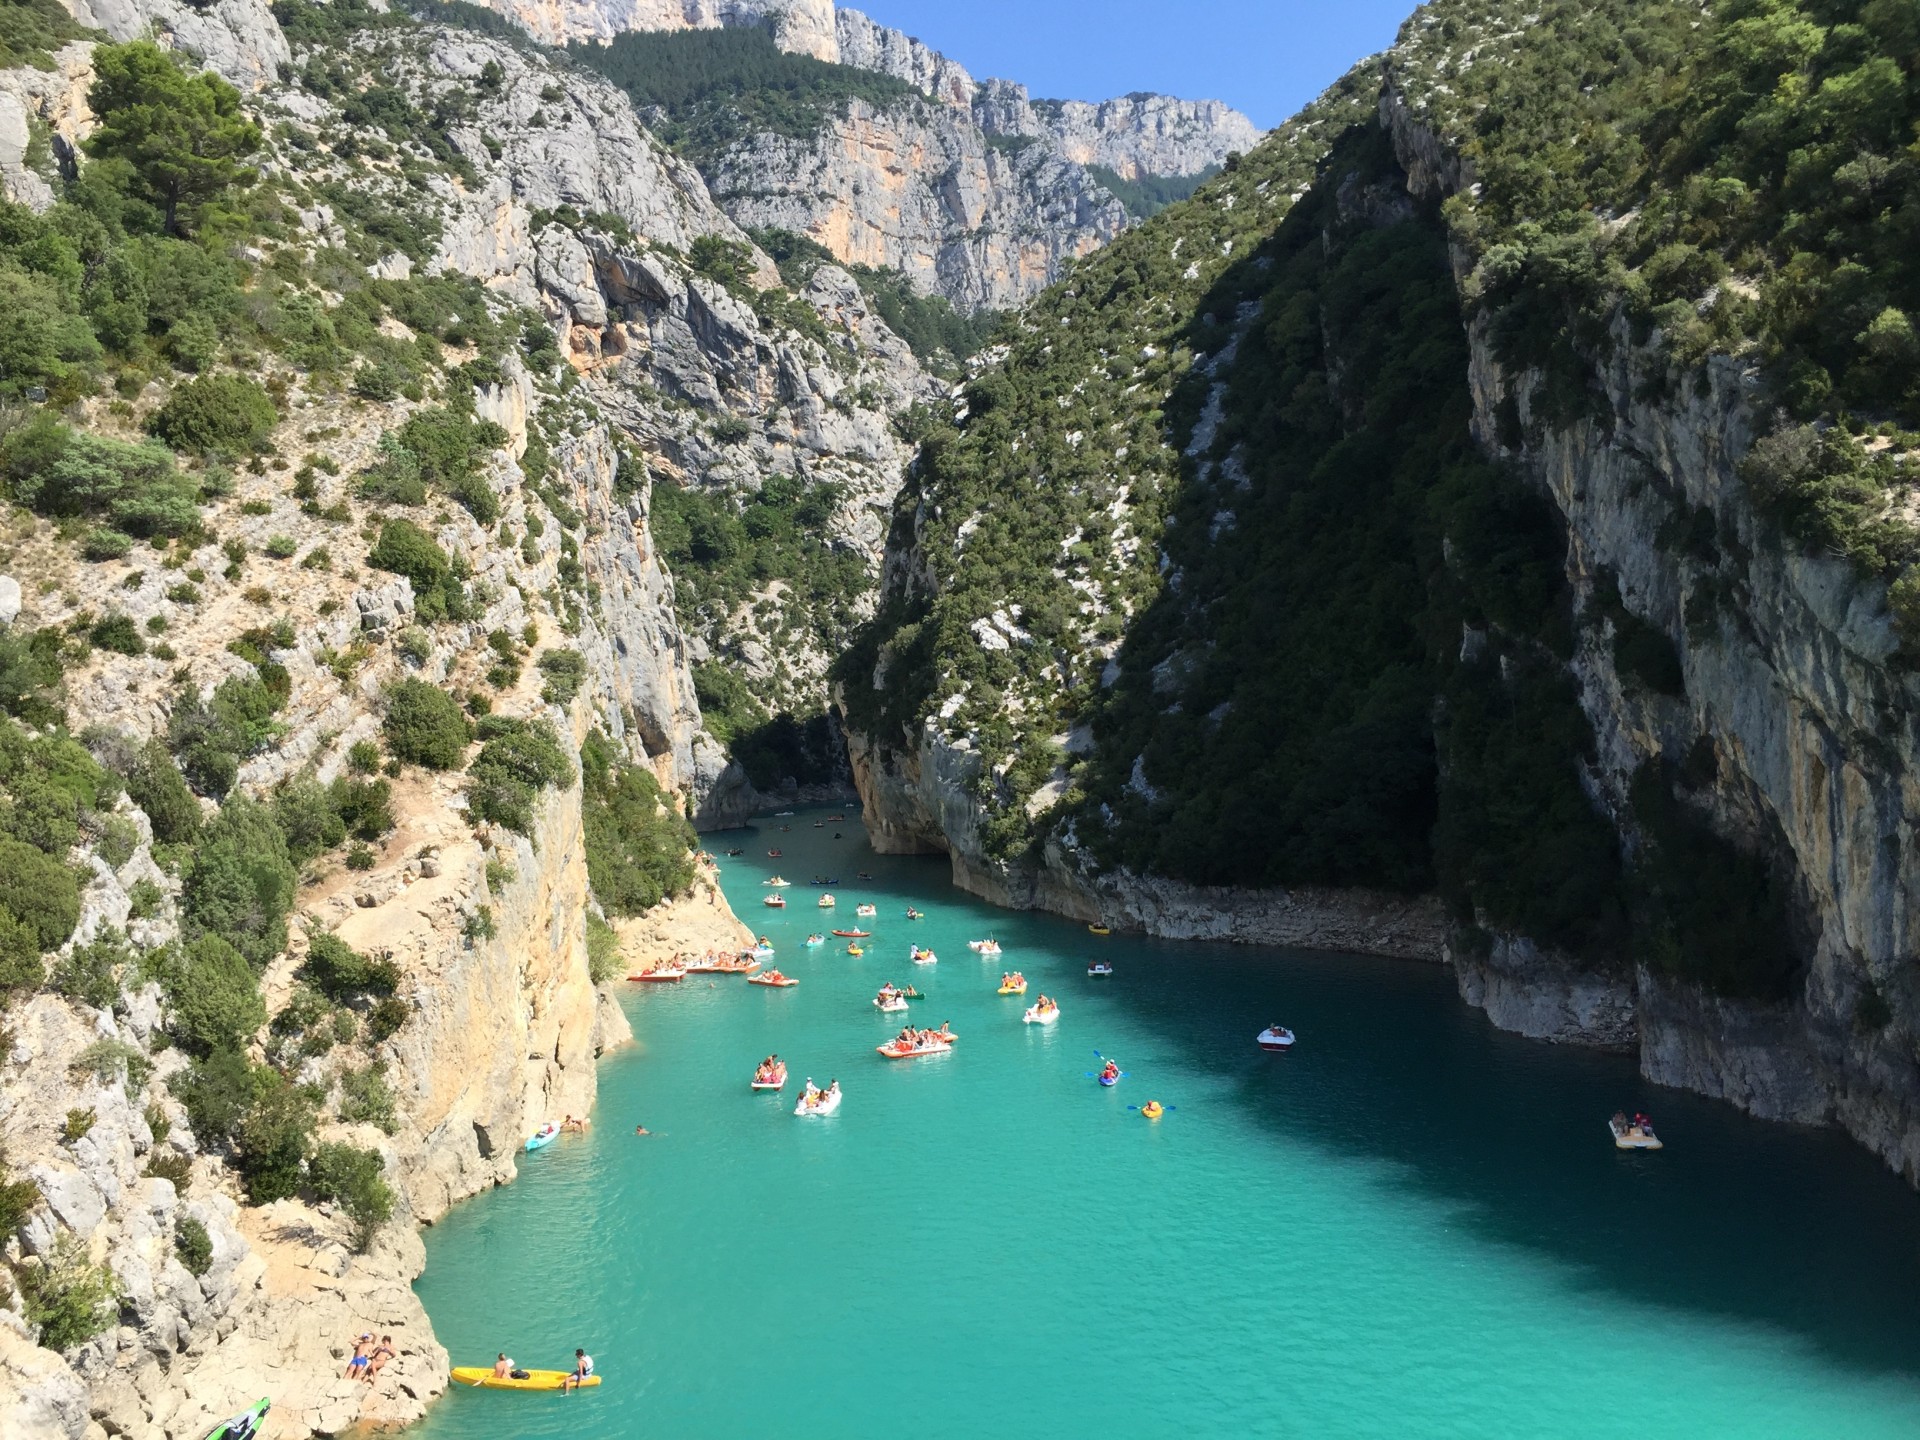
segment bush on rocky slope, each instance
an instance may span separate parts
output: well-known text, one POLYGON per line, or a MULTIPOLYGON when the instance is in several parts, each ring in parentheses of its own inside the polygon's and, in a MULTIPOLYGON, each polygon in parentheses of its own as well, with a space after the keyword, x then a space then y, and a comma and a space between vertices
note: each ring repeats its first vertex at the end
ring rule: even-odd
POLYGON ((610 914, 638 915, 669 897, 685 893, 694 879, 695 832, 663 793, 649 768, 624 761, 611 742, 595 731, 582 746, 583 795, 582 810, 589 880, 596 898, 610 914))

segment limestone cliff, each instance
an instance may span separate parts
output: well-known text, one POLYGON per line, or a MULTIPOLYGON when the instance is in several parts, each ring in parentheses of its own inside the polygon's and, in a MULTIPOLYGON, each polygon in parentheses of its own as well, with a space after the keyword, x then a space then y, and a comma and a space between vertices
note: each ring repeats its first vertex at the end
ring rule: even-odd
POLYGON ((1138 93, 1102 103, 1031 101, 1022 85, 1004 81, 977 82, 961 65, 911 37, 823 0, 627 5, 575 0, 563 5, 497 0, 495 7, 544 41, 603 40, 624 31, 667 31, 724 26, 768 26, 782 49, 891 76, 925 97, 878 109, 858 102, 828 116, 812 135, 753 134, 703 163, 716 198, 742 225, 777 227, 808 235, 844 263, 899 270, 919 289, 967 309, 1011 307, 1052 281, 1065 263, 1106 242, 1129 222, 1126 211, 1085 166, 1104 166, 1126 180, 1197 175, 1256 142, 1260 133, 1245 116, 1220 103, 1138 93))
MULTIPOLYGON (((629 1036, 621 1009, 589 976, 580 744, 590 730, 651 771, 680 806, 735 814, 759 801, 705 731, 690 667, 707 642, 684 631, 649 525, 657 484, 754 488, 769 474, 816 468, 846 483, 845 543, 878 553, 878 519, 906 454, 888 417, 925 391, 916 366, 840 271, 823 270, 805 297, 787 296, 689 167, 657 147, 613 88, 514 47, 456 32, 409 27, 385 33, 376 58, 350 33, 325 58, 372 67, 413 105, 476 104, 404 182, 345 143, 344 94, 263 74, 249 106, 293 141, 266 160, 268 181, 299 202, 241 265, 336 266, 314 314, 366 281, 468 276, 485 284, 474 320, 524 337, 484 365, 458 330, 445 342, 387 315, 374 342, 437 357, 411 395, 255 353, 282 416, 248 471, 212 470, 197 531, 172 549, 88 561, 64 532, 28 516, 8 532, 5 632, 78 635, 106 615, 152 642, 92 648, 68 666, 59 692, 68 727, 123 756, 229 680, 284 683, 268 733, 239 763, 234 792, 271 801, 287 787, 346 776, 354 747, 379 738, 385 690, 402 677, 477 697, 497 716, 550 723, 573 780, 539 792, 524 828, 477 818, 460 772, 391 768, 391 826, 374 842, 302 866, 290 943, 260 981, 275 1024, 297 1000, 311 938, 324 932, 395 967, 403 1016, 377 1036, 362 1017, 296 1050, 271 1023, 253 1041, 320 1100, 321 1138, 375 1150, 398 1209, 362 1254, 344 1212, 292 1198, 249 1207, 231 1168, 197 1144, 173 1084, 186 1069, 160 988, 125 968, 120 998, 99 1006, 46 990, 8 1014, 0 1131, 8 1165, 41 1195, 7 1256, 31 1268, 76 1240, 119 1286, 113 1325, 60 1355, 34 1346, 18 1292, 0 1293, 0 1428, 11 1437, 196 1437, 262 1393, 273 1395, 275 1435, 408 1423, 444 1385, 446 1360, 410 1287, 424 1260, 414 1225, 513 1175, 522 1142, 541 1122, 592 1111, 595 1057, 629 1036), (492 425, 468 503, 385 509, 362 485, 411 418, 451 407, 492 425), (456 619, 430 616, 410 580, 363 560, 384 520, 410 514, 458 575, 456 619), (373 1387, 338 1378, 360 1331, 394 1335, 399 1355, 373 1387), (749 254, 745 278, 697 274, 687 253, 701 237, 720 237, 749 254), (378 1067, 391 1120, 340 1119, 346 1085, 378 1067), (578 653, 579 683, 550 700, 535 649, 578 653), (375 245, 356 216, 387 206, 409 219, 375 245), (74 1071, 102 1043, 131 1061, 74 1071), (210 1248, 187 1265, 189 1220, 210 1248)), ((164 954, 181 935, 183 859, 123 796, 72 853, 86 878, 79 922, 62 953, 121 932, 139 954, 164 954)), ((53 70, 0 73, 0 169, 8 197, 43 210, 61 193, 55 146, 85 137, 89 45, 64 49, 53 70)), ((628 957, 735 942, 743 932, 706 872, 688 898, 626 925, 628 957)), ((156 383, 134 398, 78 397, 64 415, 80 432, 136 440, 165 395, 156 383)), ((249 53, 288 54, 277 27, 249 53)))

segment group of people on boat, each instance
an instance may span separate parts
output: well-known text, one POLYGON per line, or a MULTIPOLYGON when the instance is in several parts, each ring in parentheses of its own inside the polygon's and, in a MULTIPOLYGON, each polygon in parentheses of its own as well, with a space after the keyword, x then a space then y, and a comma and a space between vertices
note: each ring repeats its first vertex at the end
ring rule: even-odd
POLYGON ((1028 982, 1021 971, 1003 972, 1000 983, 1000 988, 1003 993, 1024 993, 1028 982))
POLYGON ((1099 1078, 1103 1084, 1111 1085, 1117 1082, 1121 1074, 1120 1070, 1116 1062, 1108 1058, 1104 1063, 1099 1078))
POLYGON ((756 1068, 753 1083, 757 1085, 772 1085, 784 1080, 786 1067, 776 1054, 769 1054, 756 1068))
POLYGON ((949 1021, 943 1021, 939 1029, 921 1029, 910 1026, 904 1028, 894 1039, 892 1043, 895 1048, 902 1050, 915 1050, 952 1045, 958 1036, 953 1032, 949 1021))
POLYGON ((804 1109, 817 1109, 825 1106, 840 1095, 840 1088, 836 1079, 831 1080, 826 1088, 817 1087, 810 1077, 806 1081, 800 1101, 800 1107, 804 1109))
POLYGON ((1653 1138, 1654 1133, 1650 1116, 1643 1112, 1635 1112, 1630 1121, 1624 1111, 1617 1111, 1611 1121, 1611 1127, 1617 1137, 1653 1138))

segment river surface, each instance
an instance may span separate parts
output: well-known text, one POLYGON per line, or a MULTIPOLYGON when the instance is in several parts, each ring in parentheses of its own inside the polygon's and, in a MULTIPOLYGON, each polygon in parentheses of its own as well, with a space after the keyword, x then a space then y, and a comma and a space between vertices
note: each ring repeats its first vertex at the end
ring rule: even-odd
POLYGON ((1462 1003, 1441 967, 1321 953, 1096 937, 1065 920, 997 911, 949 887, 945 860, 873 856, 856 820, 816 830, 805 812, 709 840, 747 852, 720 864, 728 898, 802 984, 774 991, 722 976, 624 988, 638 1044, 604 1061, 595 1129, 524 1158, 518 1182, 461 1205, 429 1233, 420 1294, 455 1363, 486 1363, 503 1348, 524 1365, 564 1368, 584 1345, 606 1384, 576 1397, 455 1390, 415 1432, 429 1440, 555 1436, 834 1440, 899 1430, 926 1437, 1745 1437, 1920 1435, 1920 1198, 1839 1135, 1764 1124, 1710 1101, 1646 1084, 1629 1061, 1507 1037, 1462 1003), (898 1025, 869 1002, 887 978, 926 990, 916 1022, 950 1021, 962 1039, 949 1055, 890 1063, 873 1051, 898 1025), (807 880, 837 874, 835 924, 851 927, 857 900, 879 905, 864 957, 800 943, 828 923, 807 880), (1650 1110, 1668 1147, 1658 1155, 1615 1152, 1604 1121, 1620 1107, 1650 1110), (1022 1025, 1023 1001, 994 993, 1009 966, 1062 1002, 1056 1026, 1022 1025), (806 1075, 841 1080, 845 1104, 826 1120, 793 1116, 794 1092, 806 1075), (749 1092, 752 1065, 769 1051, 787 1058, 793 1079, 782 1097, 749 1092), (1252 1036, 1274 1018, 1301 1036, 1292 1055, 1260 1054, 1252 1036), (761 882, 776 870, 795 882, 784 913, 763 909, 761 882), (1118 1057, 1128 1076, 1113 1090, 1095 1085, 1096 1051, 1118 1057), (965 941, 992 934, 1006 955, 983 962, 965 941), (1174 1108, 1157 1122, 1131 1108, 1152 1097, 1174 1108), (912 942, 935 948, 937 965, 907 963, 912 942), (1084 975, 1096 954, 1118 969, 1108 981, 1084 975))

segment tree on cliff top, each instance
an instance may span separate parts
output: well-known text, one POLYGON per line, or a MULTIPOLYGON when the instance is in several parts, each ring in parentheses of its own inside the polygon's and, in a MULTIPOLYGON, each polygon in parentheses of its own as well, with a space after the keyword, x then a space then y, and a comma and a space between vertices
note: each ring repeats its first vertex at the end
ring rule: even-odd
POLYGON ((188 74, 171 54, 143 39, 123 45, 101 45, 92 55, 96 78, 87 98, 100 123, 85 147, 95 158, 124 160, 148 199, 163 211, 166 233, 182 233, 181 211, 207 203, 231 187, 251 183, 255 174, 240 163, 261 144, 262 131, 241 113, 239 91, 211 73, 188 74))

